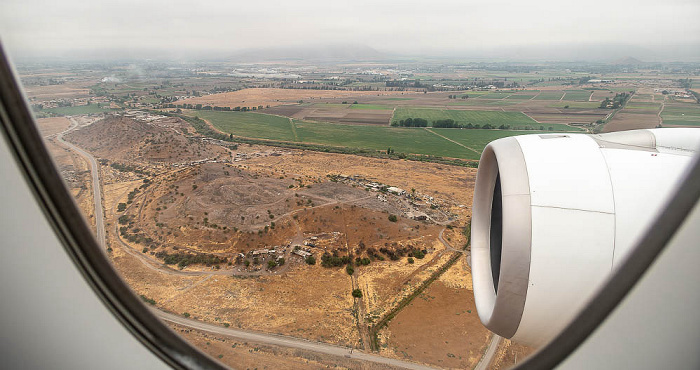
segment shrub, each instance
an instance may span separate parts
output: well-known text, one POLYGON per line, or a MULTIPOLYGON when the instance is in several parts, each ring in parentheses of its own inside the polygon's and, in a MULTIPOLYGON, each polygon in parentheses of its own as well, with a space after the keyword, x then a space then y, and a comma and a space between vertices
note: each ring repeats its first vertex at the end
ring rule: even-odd
POLYGON ((306 263, 310 265, 314 265, 316 264, 316 260, 314 256, 308 256, 305 260, 306 263))
POLYGON ((397 216, 392 214, 388 216, 388 220, 391 222, 397 222, 397 216))
POLYGON ((408 259, 408 263, 411 264, 415 263, 414 262, 414 259, 410 257, 408 259))
POLYGON ((268 262, 268 267, 269 269, 273 269, 273 268, 277 267, 277 263, 275 261, 271 260, 269 261, 268 262))
POLYGON ((118 212, 122 212, 125 211, 127 204, 125 203, 119 203, 117 209, 118 212))
POLYGON ((353 275, 354 271, 354 269, 352 265, 350 264, 349 263, 346 267, 346 271, 348 274, 349 275, 353 275))
POLYGON ((352 296, 356 298, 361 298, 362 296, 362 291, 359 289, 354 289, 352 292, 352 296))

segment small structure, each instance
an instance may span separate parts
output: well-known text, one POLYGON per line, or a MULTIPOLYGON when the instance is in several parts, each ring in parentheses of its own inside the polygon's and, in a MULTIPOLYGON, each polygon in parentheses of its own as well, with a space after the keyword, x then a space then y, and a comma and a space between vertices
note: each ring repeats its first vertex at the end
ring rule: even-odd
POLYGON ((293 253, 298 255, 302 257, 302 258, 306 258, 312 255, 311 253, 300 249, 293 251, 293 253))
POLYGON ((388 187, 387 190, 389 192, 398 195, 402 195, 406 193, 405 190, 401 189, 402 188, 395 187, 391 186, 393 187, 388 187))

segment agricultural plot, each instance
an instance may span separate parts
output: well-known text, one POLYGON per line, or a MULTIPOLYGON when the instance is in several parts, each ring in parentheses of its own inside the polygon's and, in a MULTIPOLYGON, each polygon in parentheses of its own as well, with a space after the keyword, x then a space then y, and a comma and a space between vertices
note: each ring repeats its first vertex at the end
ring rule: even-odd
POLYGON ((483 126, 487 124, 496 127, 503 125, 509 126, 513 128, 539 129, 542 125, 543 129, 551 127, 555 130, 562 131, 578 130, 568 126, 559 124, 541 124, 521 112, 486 111, 470 110, 452 110, 409 108, 397 108, 394 116, 391 122, 397 122, 409 118, 422 118, 428 120, 430 126, 434 120, 452 119, 456 123, 464 125, 469 124, 483 126))
POLYGON ((534 100, 560 100, 564 94, 562 91, 542 91, 541 93, 534 98, 534 100))
POLYGON ((265 114, 246 112, 231 112, 209 111, 198 111, 190 113, 209 122, 223 132, 232 133, 235 135, 247 137, 289 141, 296 141, 292 130, 292 126, 289 118, 282 117, 265 114))
POLYGON ((370 104, 352 104, 351 106, 350 104, 350 109, 365 110, 392 110, 393 106, 384 105, 370 104))
POLYGON ((569 101, 563 100, 565 101, 555 102, 547 106, 550 107, 559 108, 586 109, 596 109, 600 107, 600 102, 576 101, 569 101))
POLYGON ((585 90, 565 90, 565 95, 563 99, 563 100, 574 101, 589 101, 589 97, 591 96, 591 91, 585 90))
MULTIPOLYGON (((479 154, 451 142, 420 128, 401 128, 374 126, 367 126, 345 125, 322 123, 310 123, 296 123, 296 130, 302 142, 362 149, 385 150, 390 146, 397 152, 430 155, 467 159, 479 159, 479 154)), ((475 131, 492 131, 490 130, 471 130, 475 131)), ((478 150, 484 149, 481 146, 478 150)))
POLYGON ((533 134, 552 133, 549 131, 525 131, 503 130, 480 130, 458 129, 430 129, 433 131, 441 135, 457 142, 463 145, 482 151, 485 146, 490 142, 494 140, 506 137, 528 134, 533 134))
POLYGON ((503 99, 508 97, 509 96, 513 94, 511 93, 498 92, 494 92, 487 94, 479 96, 478 97, 478 98, 483 99, 503 99))
POLYGON ((700 126, 700 105, 679 106, 665 106, 665 107, 661 115, 664 126, 670 125, 685 126, 700 126))
MULTIPOLYGON (((321 123, 294 120, 294 128, 288 118, 248 112, 207 112, 190 112, 206 120, 221 131, 239 136, 264 139, 305 142, 303 143, 383 151, 391 147, 397 152, 430 155, 475 160, 479 158, 479 153, 488 142, 503 137, 531 133, 535 131, 461 129, 441 129, 401 128, 382 126, 367 126, 321 123), (460 142, 457 145, 444 137, 460 142)), ((485 112, 521 115, 533 122, 526 116, 516 112, 485 112)), ((571 130, 569 126, 544 124, 544 127, 561 126, 571 130)), ((540 127, 535 122, 532 127, 540 127)))
POLYGON ((601 101, 605 99, 606 98, 612 99, 615 95, 615 93, 609 90, 593 90, 592 100, 597 101, 601 101))
POLYGON ((537 95, 536 91, 531 93, 521 93, 513 94, 507 97, 508 100, 527 100, 531 99, 537 95))
POLYGON ((632 101, 634 102, 630 102, 625 105, 625 110, 642 111, 656 112, 660 109, 661 105, 657 103, 637 102, 632 101))

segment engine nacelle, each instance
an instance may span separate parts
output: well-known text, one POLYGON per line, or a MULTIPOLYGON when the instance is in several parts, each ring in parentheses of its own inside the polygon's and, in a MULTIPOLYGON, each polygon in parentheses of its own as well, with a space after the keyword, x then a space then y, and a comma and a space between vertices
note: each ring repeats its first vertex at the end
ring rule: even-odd
POLYGON ((473 204, 471 253, 474 291, 477 310, 483 324, 498 335, 535 347, 543 345, 566 326, 611 273, 625 258, 670 196, 700 143, 700 129, 683 129, 679 128, 630 131, 598 135, 572 134, 525 135, 500 139, 489 144, 482 154, 477 175, 473 204))

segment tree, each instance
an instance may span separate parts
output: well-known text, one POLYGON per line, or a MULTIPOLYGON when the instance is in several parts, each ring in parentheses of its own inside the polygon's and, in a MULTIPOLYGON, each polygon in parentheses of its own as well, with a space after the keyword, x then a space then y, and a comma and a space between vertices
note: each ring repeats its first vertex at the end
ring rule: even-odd
POLYGON ((285 263, 285 259, 283 258, 279 258, 277 263, 278 263, 279 266, 283 266, 285 263))
POLYGON ((121 212, 125 211, 127 205, 125 204, 127 203, 119 203, 117 209, 118 212, 121 212))
POLYGON ((269 269, 273 269, 273 268, 277 267, 277 263, 273 260, 269 260, 271 261, 268 261, 268 267, 269 269))
POLYGON ((356 298, 362 298, 362 291, 359 289, 354 289, 352 292, 352 296, 356 298))
POLYGON ((397 222, 397 216, 392 214, 388 216, 388 220, 391 222, 397 222))
POLYGON ((244 263, 246 267, 249 267, 250 263, 250 261, 246 259, 244 263))
POLYGON ((348 275, 353 275, 354 271, 354 269, 352 265, 350 264, 349 263, 346 267, 346 271, 348 275))
POLYGON ((414 259, 410 257, 407 259, 407 260, 409 264, 413 264, 414 263, 414 259))
POLYGON ((313 256, 308 256, 305 260, 306 263, 310 265, 315 265, 316 261, 315 257, 313 256))

